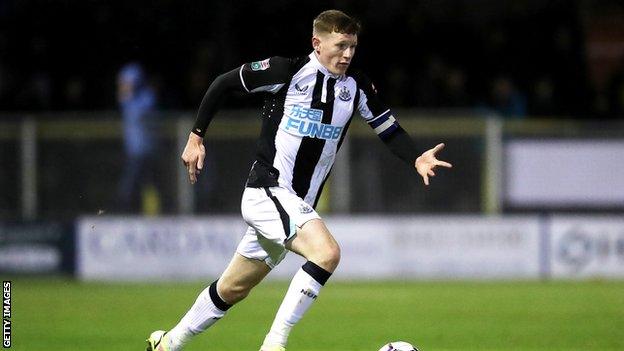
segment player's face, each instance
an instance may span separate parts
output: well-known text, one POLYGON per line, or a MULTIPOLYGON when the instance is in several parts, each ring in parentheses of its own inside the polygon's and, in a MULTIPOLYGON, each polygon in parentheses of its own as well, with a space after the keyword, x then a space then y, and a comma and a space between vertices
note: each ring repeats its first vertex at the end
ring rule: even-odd
POLYGON ((313 37, 312 43, 319 60, 324 67, 334 74, 344 75, 354 56, 357 44, 357 35, 353 34, 346 34, 333 32, 328 34, 324 33, 313 37))

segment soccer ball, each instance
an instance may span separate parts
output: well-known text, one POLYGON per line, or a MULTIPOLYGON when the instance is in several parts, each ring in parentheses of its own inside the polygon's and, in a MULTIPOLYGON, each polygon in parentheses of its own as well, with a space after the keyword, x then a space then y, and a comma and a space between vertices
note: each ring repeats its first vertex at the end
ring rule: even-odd
POLYGON ((395 341, 397 342, 392 342, 385 345, 380 348, 379 351, 419 351, 417 348, 409 343, 401 341, 395 341))

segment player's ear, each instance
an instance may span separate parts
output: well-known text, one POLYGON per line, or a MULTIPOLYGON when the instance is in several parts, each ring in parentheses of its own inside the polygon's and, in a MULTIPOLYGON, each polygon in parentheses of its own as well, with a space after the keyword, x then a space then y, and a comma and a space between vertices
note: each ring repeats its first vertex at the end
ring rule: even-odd
POLYGON ((320 45, 321 41, 320 40, 317 36, 313 36, 312 39, 312 45, 316 53, 319 54, 320 52, 320 45))

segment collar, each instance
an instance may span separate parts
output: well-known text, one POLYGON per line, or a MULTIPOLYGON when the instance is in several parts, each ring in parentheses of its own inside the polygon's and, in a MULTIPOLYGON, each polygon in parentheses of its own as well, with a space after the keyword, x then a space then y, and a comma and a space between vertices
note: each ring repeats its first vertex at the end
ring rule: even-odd
POLYGON ((323 64, 321 64, 315 52, 313 50, 313 52, 309 54, 310 61, 311 61, 314 66, 324 74, 329 76, 338 80, 342 80, 345 76, 346 75, 339 75, 331 73, 323 64))

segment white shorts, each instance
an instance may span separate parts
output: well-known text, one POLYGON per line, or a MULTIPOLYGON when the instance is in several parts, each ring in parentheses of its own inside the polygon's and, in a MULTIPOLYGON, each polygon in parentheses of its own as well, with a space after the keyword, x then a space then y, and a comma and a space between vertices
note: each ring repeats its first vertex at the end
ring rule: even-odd
POLYGON ((252 259, 263 260, 271 269, 282 261, 287 252, 285 244, 296 236, 296 229, 302 227, 307 221, 320 218, 317 212, 308 204, 295 194, 284 188, 279 187, 253 188, 247 187, 244 191, 241 204, 242 217, 249 226, 238 246, 236 251, 243 256, 252 259))

